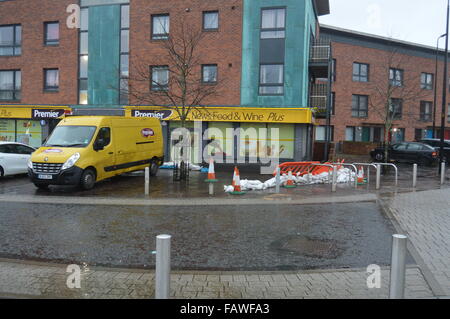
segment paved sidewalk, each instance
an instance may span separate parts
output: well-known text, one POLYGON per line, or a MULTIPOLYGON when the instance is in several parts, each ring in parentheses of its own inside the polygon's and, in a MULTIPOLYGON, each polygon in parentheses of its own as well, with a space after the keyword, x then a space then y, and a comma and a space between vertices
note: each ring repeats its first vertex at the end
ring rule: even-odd
MULTIPOLYGON (((388 297, 389 269, 385 267, 382 271, 382 284, 380 289, 368 289, 366 283, 368 274, 362 269, 348 270, 308 271, 285 273, 278 272, 256 273, 181 272, 172 274, 171 279, 171 298, 197 298, 201 299, 218 298, 227 299, 231 298, 264 299, 268 298, 299 299, 311 298, 318 299, 332 298, 379 299, 388 297)), ((109 269, 82 269, 80 289, 68 289, 66 283, 69 273, 66 273, 66 265, 11 261, 5 260, 0 262, 0 297, 23 298, 91 298, 99 299, 110 298, 154 298, 154 273, 149 271, 109 269)), ((407 271, 406 284, 406 298, 433 298, 433 294, 424 279, 420 270, 416 267, 409 267, 407 271)))
POLYGON ((387 202, 389 208, 392 214, 401 227, 408 236, 423 261, 434 277, 435 281, 440 287, 444 294, 450 296, 450 189, 441 189, 414 193, 400 194, 387 202))

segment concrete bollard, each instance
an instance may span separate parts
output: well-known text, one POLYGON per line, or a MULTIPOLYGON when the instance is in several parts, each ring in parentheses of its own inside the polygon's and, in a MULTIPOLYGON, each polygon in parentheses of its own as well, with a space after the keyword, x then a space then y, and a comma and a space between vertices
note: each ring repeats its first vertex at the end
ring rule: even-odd
POLYGON ((336 192, 337 184, 337 167, 335 166, 333 166, 333 170, 332 183, 332 192, 336 192))
POLYGON ((155 299, 169 299, 170 293, 170 265, 171 235, 158 235, 156 238, 156 260, 155 283, 155 299))
POLYGON ((416 188, 417 186, 417 178, 418 168, 418 164, 414 164, 413 167, 413 188, 416 188))
POLYGON ((281 178, 280 173, 281 175, 280 171, 281 173, 280 167, 277 167, 276 172, 276 193, 280 193, 280 188, 281 178))
POLYGON ((407 242, 407 236, 396 234, 393 235, 392 252, 391 262, 390 281, 390 288, 389 299, 404 299, 405 282, 406 264, 407 242))
POLYGON ((209 183, 209 195, 212 196, 214 195, 214 183, 209 183))
POLYGON ((150 169, 151 168, 147 167, 145 169, 145 195, 148 196, 149 194, 149 190, 150 174, 150 169))
POLYGON ((446 169, 446 164, 447 163, 443 162, 441 164, 441 185, 444 185, 445 181, 446 169))
POLYGON ((381 165, 379 164, 377 164, 376 179, 376 190, 379 190, 381 186, 381 165))

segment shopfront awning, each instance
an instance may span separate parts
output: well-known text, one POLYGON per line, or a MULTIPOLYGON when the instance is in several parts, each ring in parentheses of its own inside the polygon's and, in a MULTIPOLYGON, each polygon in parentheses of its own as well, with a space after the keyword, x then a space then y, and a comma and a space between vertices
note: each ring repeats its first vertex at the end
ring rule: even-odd
POLYGON ((62 117, 68 112, 70 112, 71 108, 67 106, 53 106, 31 105, 0 105, 0 118, 31 119, 41 120, 50 119, 57 119, 62 117))
MULTIPOLYGON (((313 108, 270 108, 248 107, 203 107, 190 110, 187 121, 223 122, 244 122, 267 123, 294 124, 314 124, 313 108)), ((167 108, 155 106, 126 106, 124 115, 132 117, 155 117, 165 121, 179 121, 179 115, 175 108, 167 108)))

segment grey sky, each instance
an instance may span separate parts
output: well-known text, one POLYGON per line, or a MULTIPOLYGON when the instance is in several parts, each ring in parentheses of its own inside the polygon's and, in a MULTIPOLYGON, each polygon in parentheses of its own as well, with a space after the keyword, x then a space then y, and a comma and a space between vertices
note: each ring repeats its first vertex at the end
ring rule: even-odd
MULTIPOLYGON (((390 37, 401 40, 414 42, 435 47, 437 38, 445 32, 446 14, 447 0, 330 0, 331 14, 320 18, 320 23, 373 34, 390 37)), ((441 38, 440 47, 444 47, 445 40, 441 38)))

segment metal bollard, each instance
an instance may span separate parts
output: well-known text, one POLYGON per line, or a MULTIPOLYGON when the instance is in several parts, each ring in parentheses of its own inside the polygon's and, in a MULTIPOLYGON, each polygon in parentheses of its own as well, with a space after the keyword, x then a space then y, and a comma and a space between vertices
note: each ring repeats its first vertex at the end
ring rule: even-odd
POLYGON ((441 185, 444 185, 445 181, 446 169, 446 164, 447 163, 443 162, 441 164, 441 185))
POLYGON ((158 235, 156 238, 156 261, 155 284, 155 299, 168 299, 170 294, 170 259, 171 239, 171 235, 158 235))
POLYGON ((145 169, 145 195, 148 196, 149 194, 149 190, 150 174, 150 169, 151 168, 147 167, 145 169))
POLYGON ((209 194, 210 196, 214 195, 214 183, 209 183, 209 194))
POLYGON ((390 281, 390 288, 389 299, 404 299, 405 282, 406 264, 407 240, 407 236, 396 234, 393 235, 392 252, 391 262, 390 281))
POLYGON ((417 186, 417 178, 418 168, 418 164, 414 164, 413 167, 413 188, 416 188, 417 186))
POLYGON ((276 185, 276 193, 280 193, 280 185, 281 181, 280 172, 280 167, 277 167, 276 174, 276 181, 275 179, 276 185))
POLYGON ((336 192, 337 180, 337 168, 335 165, 333 168, 332 185, 332 192, 336 192))
POLYGON ((379 190, 381 185, 381 165, 379 164, 377 164, 376 181, 376 190, 379 190))

